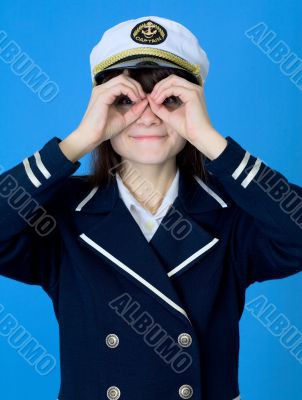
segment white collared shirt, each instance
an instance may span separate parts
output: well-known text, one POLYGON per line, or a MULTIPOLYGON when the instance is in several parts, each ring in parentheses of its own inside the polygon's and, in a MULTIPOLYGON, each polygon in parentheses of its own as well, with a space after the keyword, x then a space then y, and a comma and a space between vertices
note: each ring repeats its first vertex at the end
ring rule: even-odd
POLYGON ((176 174, 169 188, 164 197, 160 206, 154 215, 147 209, 142 206, 129 191, 123 182, 119 174, 117 172, 116 175, 117 183, 119 191, 119 195, 122 199, 135 220, 139 226, 148 242, 149 242, 159 226, 163 218, 167 212, 169 207, 174 201, 178 195, 179 179, 179 169, 177 168, 176 174))

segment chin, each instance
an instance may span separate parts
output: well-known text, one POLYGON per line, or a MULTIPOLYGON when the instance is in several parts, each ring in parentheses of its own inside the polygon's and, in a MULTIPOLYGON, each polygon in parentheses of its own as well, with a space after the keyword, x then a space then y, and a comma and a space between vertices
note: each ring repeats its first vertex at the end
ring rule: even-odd
POLYGON ((141 157, 126 157, 130 162, 142 164, 151 164, 155 165, 164 163, 166 160, 166 158, 162 158, 157 155, 152 156, 152 155, 149 154, 145 156, 141 155, 139 156, 141 157))

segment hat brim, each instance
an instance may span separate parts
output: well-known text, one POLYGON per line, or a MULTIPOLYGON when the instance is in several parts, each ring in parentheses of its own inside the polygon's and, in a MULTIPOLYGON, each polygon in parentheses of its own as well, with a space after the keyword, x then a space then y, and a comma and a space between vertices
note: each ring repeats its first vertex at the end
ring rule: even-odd
POLYGON ((102 71, 96 74, 94 78, 96 83, 99 83, 104 75, 109 71, 124 69, 150 68, 171 68, 177 70, 181 70, 185 72, 189 75, 194 79, 196 83, 199 83, 197 77, 185 68, 183 68, 175 63, 171 62, 159 57, 149 56, 132 56, 128 58, 118 62, 106 68, 102 71))
POLYGON ((127 49, 118 53, 113 54, 110 56, 93 65, 92 70, 92 79, 96 85, 95 77, 98 73, 109 69, 110 68, 127 68, 127 65, 137 68, 139 62, 147 59, 154 62, 154 66, 155 68, 157 63, 161 68, 167 66, 174 68, 183 69, 197 77, 199 83, 203 85, 203 79, 201 73, 201 65, 192 63, 173 53, 162 49, 145 47, 127 49))
POLYGON ((142 56, 132 56, 132 57, 126 60, 126 59, 116 63, 106 69, 118 68, 122 67, 127 68, 132 68, 145 67, 149 68, 164 67, 176 67, 180 69, 186 70, 186 69, 174 63, 164 59, 158 57, 142 56))

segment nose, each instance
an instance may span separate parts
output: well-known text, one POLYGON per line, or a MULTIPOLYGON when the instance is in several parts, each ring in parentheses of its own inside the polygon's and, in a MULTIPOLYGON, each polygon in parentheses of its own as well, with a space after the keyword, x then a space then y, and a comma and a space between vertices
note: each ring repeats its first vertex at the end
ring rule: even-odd
POLYGON ((161 122, 161 120, 152 110, 149 103, 148 103, 146 107, 140 116, 136 121, 137 124, 142 125, 149 126, 155 124, 155 125, 159 125, 161 122))

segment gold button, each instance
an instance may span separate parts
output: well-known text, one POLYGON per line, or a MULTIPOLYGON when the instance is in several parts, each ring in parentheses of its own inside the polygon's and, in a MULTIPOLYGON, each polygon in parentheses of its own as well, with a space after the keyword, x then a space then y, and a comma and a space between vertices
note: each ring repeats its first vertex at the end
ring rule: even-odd
POLYGON ((120 398, 120 395, 121 393, 119 388, 115 386, 112 386, 107 389, 107 398, 111 400, 116 400, 120 398))
POLYGON ((193 393, 193 389, 190 385, 184 384, 186 385, 182 385, 179 389, 179 396, 183 399, 188 399, 192 397, 193 393))
POLYGON ((178 337, 178 343, 183 347, 188 347, 190 346, 192 342, 192 338, 190 334, 186 333, 181 333, 178 337))
POLYGON ((119 339, 117 335, 113 334, 108 334, 106 337, 105 342, 106 340, 106 345, 111 348, 113 348, 117 347, 119 343, 119 339))

